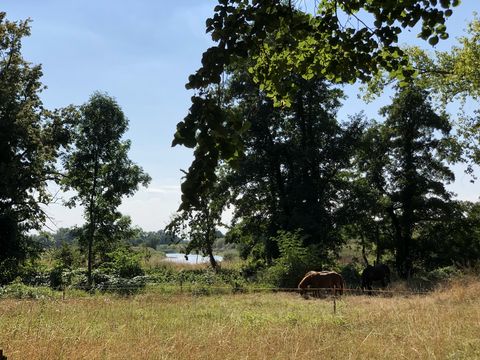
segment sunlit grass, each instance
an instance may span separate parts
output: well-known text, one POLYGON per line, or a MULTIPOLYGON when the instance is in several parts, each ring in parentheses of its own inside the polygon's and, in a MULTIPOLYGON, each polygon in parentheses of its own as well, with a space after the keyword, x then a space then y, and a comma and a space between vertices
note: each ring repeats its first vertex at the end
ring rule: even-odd
POLYGON ((193 296, 189 294, 166 295, 158 292, 151 292, 127 298, 99 295, 82 298, 77 297, 64 300, 0 300, 0 346, 9 359, 331 359, 480 359, 480 283, 471 281, 465 285, 460 282, 426 296, 401 296, 389 297, 347 296, 337 302, 337 314, 333 314, 332 300, 326 299, 306 300, 295 294, 269 293, 207 296, 193 296))

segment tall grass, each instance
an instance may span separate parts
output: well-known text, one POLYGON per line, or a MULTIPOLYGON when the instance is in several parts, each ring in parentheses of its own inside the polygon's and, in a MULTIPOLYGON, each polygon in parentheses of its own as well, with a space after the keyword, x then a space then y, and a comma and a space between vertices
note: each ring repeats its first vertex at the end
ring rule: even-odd
POLYGON ((476 359, 480 358, 480 282, 457 282, 429 295, 401 297, 359 296, 346 296, 337 302, 337 314, 333 314, 331 301, 327 299, 314 299, 306 300, 295 294, 273 293, 212 296, 172 295, 150 292, 133 297, 95 296, 63 300, 0 300, 0 347, 9 359, 476 359))

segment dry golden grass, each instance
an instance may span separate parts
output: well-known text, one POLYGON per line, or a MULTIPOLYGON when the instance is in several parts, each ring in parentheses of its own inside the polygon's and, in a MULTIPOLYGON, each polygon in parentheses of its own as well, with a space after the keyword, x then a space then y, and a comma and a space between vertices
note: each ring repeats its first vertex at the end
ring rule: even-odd
POLYGON ((296 294, 274 293, 195 297, 188 295, 164 295, 153 292, 129 298, 110 296, 100 296, 62 300, 0 300, 0 346, 9 360, 18 359, 426 359, 480 359, 480 283, 472 281, 463 286, 459 282, 427 296, 388 297, 347 296, 337 302, 337 314, 333 315, 331 299, 305 300, 296 294))

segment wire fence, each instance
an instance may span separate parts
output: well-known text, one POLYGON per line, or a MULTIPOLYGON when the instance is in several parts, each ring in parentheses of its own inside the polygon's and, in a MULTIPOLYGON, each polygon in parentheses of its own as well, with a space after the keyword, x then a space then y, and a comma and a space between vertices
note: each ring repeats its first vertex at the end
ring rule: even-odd
POLYGON ((242 293, 256 293, 267 292, 276 293, 280 292, 295 293, 318 296, 321 295, 343 296, 354 295, 386 295, 390 296, 399 295, 423 295, 431 293, 431 291, 419 290, 379 289, 363 289, 358 287, 354 288, 345 287, 343 288, 332 288, 328 287, 318 288, 306 288, 302 289, 298 288, 260 286, 238 286, 195 284, 173 284, 151 283, 146 283, 141 285, 135 284, 101 284, 90 287, 86 285, 79 285, 60 288, 64 292, 75 290, 109 292, 130 292, 134 293, 151 290, 168 293, 182 293, 186 294, 191 293, 194 295, 203 294, 213 294, 217 293, 222 294, 231 293, 235 294, 242 293))
POLYGON ((235 286, 218 286, 214 285, 182 284, 170 284, 146 283, 141 286, 130 284, 105 284, 95 287, 80 286, 72 287, 64 287, 62 290, 62 297, 64 301, 67 297, 68 291, 74 289, 88 291, 112 292, 124 295, 130 295, 155 290, 161 293, 168 294, 183 294, 195 296, 254 293, 298 293, 305 297, 310 295, 316 298, 323 298, 331 301, 333 306, 333 314, 337 314, 337 300, 345 296, 366 295, 374 295, 386 297, 402 296, 423 295, 428 294, 431 292, 416 290, 382 289, 342 288, 308 288, 302 289, 298 288, 247 286, 249 287, 235 286))
MULTIPOLYGON (((337 310, 337 300, 347 296, 364 295, 375 295, 385 297, 392 297, 400 295, 407 296, 428 294, 432 291, 416 290, 384 289, 363 289, 358 287, 330 288, 298 288, 239 285, 241 284, 224 285, 189 283, 158 283, 145 282, 141 283, 100 283, 93 286, 89 286, 82 284, 61 287, 55 289, 61 291, 62 300, 75 299, 79 297, 78 291, 90 293, 111 293, 125 296, 129 296, 143 293, 147 293, 169 295, 204 296, 215 295, 265 293, 297 293, 305 297, 311 296, 317 298, 331 300, 333 305, 333 313, 336 314, 337 310)), ((27 298, 38 298, 35 293, 31 294, 29 292, 27 298)), ((39 294, 41 298, 52 296, 47 294, 39 294)))

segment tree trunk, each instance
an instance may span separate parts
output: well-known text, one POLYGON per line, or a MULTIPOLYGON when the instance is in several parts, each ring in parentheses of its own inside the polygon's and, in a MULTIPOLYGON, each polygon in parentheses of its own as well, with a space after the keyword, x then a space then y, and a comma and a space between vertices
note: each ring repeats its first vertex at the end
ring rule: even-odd
POLYGON ((212 246, 215 240, 215 227, 210 215, 211 215, 209 208, 206 205, 206 222, 208 227, 205 236, 206 236, 205 241, 205 248, 211 265, 214 270, 217 271, 218 264, 213 254, 213 248, 212 246))
POLYGON ((96 225, 95 220, 95 202, 97 181, 99 162, 98 164, 97 154, 96 157, 94 167, 93 181, 89 207, 89 213, 90 221, 88 241, 88 253, 87 276, 87 284, 89 291, 92 287, 93 280, 92 277, 93 252, 93 248, 95 229, 96 225))
POLYGON ((212 267, 215 271, 217 270, 218 266, 216 259, 214 258, 212 244, 210 234, 211 236, 211 232, 210 230, 208 235, 207 233, 208 238, 207 239, 206 245, 207 254, 209 258, 210 263, 212 267))
MULTIPOLYGON (((92 285, 92 273, 93 251, 93 246, 94 228, 95 224, 94 226, 93 220, 92 220, 91 220, 89 232, 88 243, 88 250, 87 271, 87 286, 89 290, 91 289, 92 285)), ((92 216, 93 212, 94 211, 90 210, 90 218, 92 219, 92 216)))
POLYGON ((218 269, 218 264, 215 258, 214 257, 213 252, 211 251, 209 251, 208 256, 209 256, 209 260, 212 267, 215 271, 218 269))
POLYGON ((405 237, 403 234, 403 230, 397 215, 396 215, 392 205, 387 208, 387 212, 392 222, 394 230, 395 237, 395 241, 396 255, 395 253, 396 268, 399 276, 405 280, 408 276, 410 270, 407 269, 407 263, 408 245, 406 244, 405 237))
POLYGON ((367 259, 366 253, 366 249, 365 240, 363 232, 361 232, 362 248, 362 256, 364 260, 367 267, 369 266, 368 257, 367 259))
POLYGON ((404 174, 405 172, 404 184, 405 184, 401 192, 402 212, 401 220, 402 236, 402 267, 400 275, 406 279, 411 276, 412 269, 411 250, 413 229, 415 224, 414 206, 414 200, 416 192, 416 173, 417 173, 415 160, 413 140, 414 138, 414 125, 411 125, 407 130, 406 140, 404 146, 405 157, 404 161, 405 165, 404 174))
POLYGON ((380 264, 381 255, 380 240, 380 235, 379 226, 377 222, 376 225, 375 232, 376 250, 376 259, 375 263, 376 265, 380 264))

